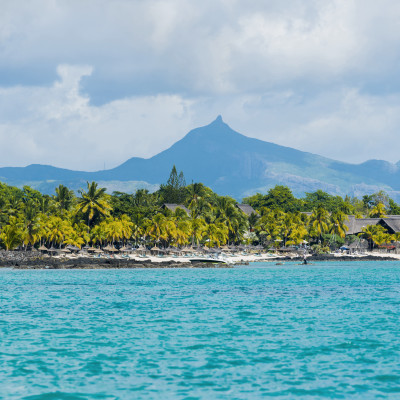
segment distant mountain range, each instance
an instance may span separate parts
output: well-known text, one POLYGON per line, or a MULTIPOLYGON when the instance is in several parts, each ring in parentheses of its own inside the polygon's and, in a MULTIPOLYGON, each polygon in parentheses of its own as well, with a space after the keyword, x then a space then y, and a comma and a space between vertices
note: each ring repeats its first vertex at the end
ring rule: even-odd
POLYGON ((209 125, 192 130, 183 138, 166 150, 148 159, 134 157, 117 167, 109 170, 93 172, 76 171, 36 164, 25 167, 12 167, 0 168, 0 181, 17 186, 29 185, 46 193, 53 193, 56 186, 61 183, 75 190, 86 186, 86 181, 97 181, 111 192, 115 190, 132 192, 139 188, 147 188, 151 191, 155 191, 160 183, 166 182, 173 165, 184 172, 187 182, 202 182, 220 194, 229 195, 239 199, 257 192, 265 193, 268 189, 278 184, 288 185, 296 196, 300 196, 307 192, 321 189, 332 194, 360 196, 382 190, 387 191, 395 200, 400 201, 400 163, 394 164, 379 160, 372 160, 359 164, 344 163, 316 155, 252 138, 247 137, 231 129, 220 116, 209 125))

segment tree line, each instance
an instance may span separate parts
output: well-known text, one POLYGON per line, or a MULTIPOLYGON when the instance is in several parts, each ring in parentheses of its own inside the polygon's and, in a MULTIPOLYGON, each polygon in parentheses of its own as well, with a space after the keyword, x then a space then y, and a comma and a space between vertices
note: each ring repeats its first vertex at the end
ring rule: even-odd
MULTIPOLYGON (((313 246, 316 251, 326 251, 329 246, 337 247, 345 243, 347 215, 379 217, 388 214, 400 214, 400 207, 382 191, 360 199, 330 195, 320 190, 307 194, 302 198, 296 198, 288 187, 276 186, 263 195, 259 193, 244 199, 243 202, 252 206, 257 211, 248 216, 237 207, 238 201, 228 196, 220 196, 201 183, 192 183, 187 185, 182 172, 178 173, 174 165, 167 182, 153 193, 141 188, 132 194, 117 192, 109 194, 95 182, 87 182, 86 188, 79 190, 77 194, 64 185, 58 185, 53 195, 46 195, 25 185, 22 189, 0 183, 0 246, 8 250, 19 248, 28 249, 41 246, 61 248, 66 245, 81 247, 87 245, 102 247, 109 244, 119 246, 129 243, 137 245, 168 247, 199 246, 217 247, 225 245, 251 244, 272 247, 298 246, 306 243, 313 246), (188 213, 182 208, 177 208, 175 212, 162 207, 166 202, 187 206, 188 213)), ((372 245, 392 242, 398 239, 384 231, 382 227, 367 227, 363 235, 372 245)), ((348 236, 346 240, 356 240, 348 236)))

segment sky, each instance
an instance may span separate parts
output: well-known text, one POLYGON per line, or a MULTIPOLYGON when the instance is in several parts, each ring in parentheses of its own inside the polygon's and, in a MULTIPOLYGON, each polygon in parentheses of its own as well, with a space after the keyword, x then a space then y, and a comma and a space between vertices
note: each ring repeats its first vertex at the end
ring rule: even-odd
POLYGON ((167 148, 192 129, 210 123, 220 114, 228 125, 245 135, 348 162, 358 163, 371 159, 382 159, 393 162, 400 161, 400 23, 400 2, 393 0, 266 0, 239 1, 235 0, 0 0, 0 166, 22 166, 37 163, 90 171, 114 167, 132 157, 150 157, 167 148))

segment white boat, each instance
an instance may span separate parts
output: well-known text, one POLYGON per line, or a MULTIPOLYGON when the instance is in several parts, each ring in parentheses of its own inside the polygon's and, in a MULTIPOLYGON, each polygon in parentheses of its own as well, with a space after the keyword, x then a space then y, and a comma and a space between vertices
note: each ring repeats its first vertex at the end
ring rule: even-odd
POLYGON ((201 262, 206 263, 219 263, 232 264, 232 262, 228 257, 221 253, 216 256, 206 256, 202 257, 190 258, 189 261, 193 263, 197 263, 201 262))

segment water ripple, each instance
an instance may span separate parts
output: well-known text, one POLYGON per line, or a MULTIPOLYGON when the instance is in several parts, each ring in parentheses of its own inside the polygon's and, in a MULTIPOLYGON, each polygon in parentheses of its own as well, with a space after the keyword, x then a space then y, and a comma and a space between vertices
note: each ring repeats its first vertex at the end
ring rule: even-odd
POLYGON ((328 263, 306 267, 285 265, 280 267, 264 264, 225 270, 176 269, 150 270, 0 270, 0 398, 36 400, 51 399, 259 399, 267 397, 282 399, 354 399, 399 398, 400 394, 400 263, 328 263))

